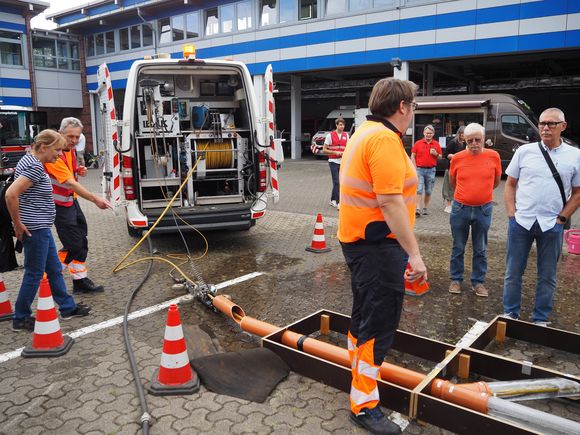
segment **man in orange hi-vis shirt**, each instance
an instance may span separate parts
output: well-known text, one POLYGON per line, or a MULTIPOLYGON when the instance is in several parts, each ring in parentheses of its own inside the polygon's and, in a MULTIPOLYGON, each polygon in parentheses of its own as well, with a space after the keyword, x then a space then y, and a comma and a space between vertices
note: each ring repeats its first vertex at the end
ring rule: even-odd
POLYGON ((352 378, 350 397, 352 422, 374 433, 387 434, 401 434, 399 426, 387 419, 379 408, 379 394, 377 384, 380 366, 392 344, 400 318, 404 294, 404 272, 408 260, 411 269, 406 278, 411 282, 428 277, 413 231, 418 180, 415 169, 403 146, 401 136, 412 120, 415 103, 416 85, 409 81, 387 78, 377 82, 372 91, 369 102, 369 110, 372 114, 356 131, 348 143, 343 155, 340 173, 340 202, 338 235, 344 256, 352 276, 353 305, 348 338, 349 355, 351 360, 352 378))
POLYGON ((63 248, 58 252, 63 268, 68 268, 73 280, 73 292, 80 293, 89 293, 102 292, 104 289, 102 285, 95 284, 87 275, 86 259, 88 254, 88 231, 86 219, 78 202, 77 195, 93 203, 101 209, 111 208, 110 203, 103 198, 90 192, 78 182, 78 176, 86 176, 87 168, 83 166, 77 166, 75 147, 79 140, 83 127, 82 123, 78 119, 70 117, 62 120, 59 132, 66 138, 66 144, 61 156, 55 163, 45 163, 45 169, 51 180, 56 211, 55 227, 63 248))

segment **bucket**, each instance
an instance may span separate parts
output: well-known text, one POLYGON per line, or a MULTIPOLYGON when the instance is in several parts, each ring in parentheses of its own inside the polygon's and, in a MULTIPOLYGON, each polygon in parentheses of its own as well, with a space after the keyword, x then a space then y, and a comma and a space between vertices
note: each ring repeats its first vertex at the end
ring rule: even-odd
POLYGON ((578 255, 580 255, 580 229, 572 229, 564 232, 564 239, 568 245, 568 253, 578 255))

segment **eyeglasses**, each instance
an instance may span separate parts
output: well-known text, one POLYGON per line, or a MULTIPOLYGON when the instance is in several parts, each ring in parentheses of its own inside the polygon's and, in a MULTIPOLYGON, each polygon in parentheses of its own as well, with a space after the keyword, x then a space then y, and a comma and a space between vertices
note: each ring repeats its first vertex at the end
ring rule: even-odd
POLYGON ((547 126, 551 129, 555 128, 558 125, 564 122, 565 121, 559 121, 555 122, 549 121, 551 122, 539 122, 538 125, 540 129, 546 126, 547 126))
POLYGON ((418 104, 414 101, 412 102, 405 102, 405 104, 409 105, 413 111, 417 110, 418 106, 418 104))
POLYGON ((475 143, 479 143, 483 142, 483 139, 478 137, 474 138, 465 139, 468 144, 475 143))

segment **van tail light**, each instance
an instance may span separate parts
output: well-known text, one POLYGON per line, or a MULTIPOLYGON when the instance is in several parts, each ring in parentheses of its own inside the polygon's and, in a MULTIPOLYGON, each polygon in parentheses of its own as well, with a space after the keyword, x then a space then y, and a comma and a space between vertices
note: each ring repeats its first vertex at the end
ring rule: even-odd
POLYGON ((135 193, 134 182, 132 165, 133 163, 133 158, 128 156, 123 155, 122 175, 125 200, 136 200, 135 193))
POLYGON ((267 171, 265 153, 264 151, 258 153, 258 157, 259 179, 259 183, 258 192, 265 192, 267 189, 267 171))

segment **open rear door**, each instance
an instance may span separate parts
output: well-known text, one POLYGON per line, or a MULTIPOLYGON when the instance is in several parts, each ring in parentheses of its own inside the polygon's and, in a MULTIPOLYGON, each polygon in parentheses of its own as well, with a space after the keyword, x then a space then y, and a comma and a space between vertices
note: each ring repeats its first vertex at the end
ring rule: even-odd
POLYGON ((119 142, 118 137, 116 112, 115 108, 110 74, 106 62, 99 66, 97 78, 98 78, 98 88, 99 104, 103 127, 102 138, 104 146, 104 159, 102 185, 103 195, 112 205, 116 213, 121 201, 120 168, 120 154, 118 151, 119 142))
POLYGON ((269 183, 271 187, 273 200, 274 204, 278 203, 279 199, 278 168, 276 145, 280 143, 274 140, 275 133, 274 122, 274 115, 275 106, 273 94, 273 70, 271 64, 269 64, 266 69, 264 79, 265 86, 266 120, 266 139, 270 145, 267 149, 269 168, 269 183))

